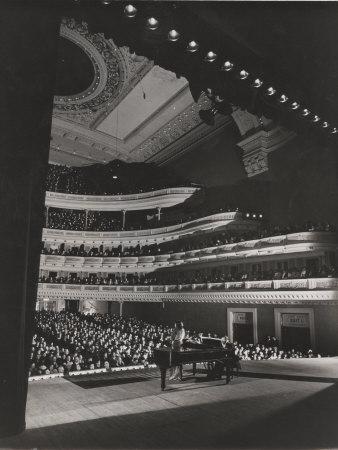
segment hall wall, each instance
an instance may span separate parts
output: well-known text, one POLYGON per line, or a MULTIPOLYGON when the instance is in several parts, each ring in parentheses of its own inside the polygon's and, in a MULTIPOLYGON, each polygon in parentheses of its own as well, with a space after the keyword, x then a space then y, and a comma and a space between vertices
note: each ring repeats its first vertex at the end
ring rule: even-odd
POLYGON ((140 319, 152 323, 165 324, 171 326, 177 321, 183 321, 186 329, 194 330, 198 331, 216 333, 220 335, 228 334, 227 323, 227 308, 257 308, 257 319, 258 341, 263 341, 266 336, 275 336, 275 329, 274 308, 312 308, 314 312, 314 324, 315 332, 316 350, 323 354, 338 355, 338 306, 316 305, 288 305, 284 304, 268 305, 246 304, 235 303, 231 304, 205 303, 177 303, 173 302, 155 303, 125 302, 123 305, 123 314, 125 317, 130 316, 135 316, 140 319))

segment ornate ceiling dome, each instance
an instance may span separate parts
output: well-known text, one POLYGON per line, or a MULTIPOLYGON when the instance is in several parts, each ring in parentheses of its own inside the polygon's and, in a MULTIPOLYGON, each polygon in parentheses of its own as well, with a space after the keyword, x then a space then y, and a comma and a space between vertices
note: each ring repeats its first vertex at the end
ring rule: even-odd
POLYGON ((122 90, 125 77, 124 58, 119 48, 114 45, 112 41, 106 40, 102 34, 90 34, 85 23, 78 24, 74 19, 65 18, 62 23, 60 34, 59 60, 56 87, 56 95, 54 99, 54 113, 61 114, 67 119, 82 123, 91 123, 95 118, 95 113, 110 106, 113 101, 118 97, 122 90))

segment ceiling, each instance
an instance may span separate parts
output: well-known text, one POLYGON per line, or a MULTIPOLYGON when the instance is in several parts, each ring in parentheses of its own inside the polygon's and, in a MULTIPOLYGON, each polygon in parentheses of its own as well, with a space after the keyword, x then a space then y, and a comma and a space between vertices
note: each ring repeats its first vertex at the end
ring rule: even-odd
MULTIPOLYGON (((224 104, 241 108, 257 118, 256 123, 264 127, 261 118, 295 131, 299 136, 303 133, 320 139, 324 145, 331 144, 335 146, 338 134, 330 133, 338 124, 338 58, 336 42, 336 31, 338 27, 338 5, 334 2, 272 2, 137 2, 137 16, 131 20, 124 17, 124 3, 110 1, 107 7, 99 0, 67 1, 74 6, 64 14, 77 19, 64 19, 61 28, 60 51, 53 120, 50 158, 52 162, 80 165, 119 159, 128 162, 152 162, 164 164, 180 156, 200 142, 227 127, 233 122, 228 108, 216 116, 215 125, 211 128, 200 120, 199 111, 210 107, 211 101, 204 93, 210 88, 226 100, 224 104), (175 45, 167 41, 167 29, 176 28, 182 35, 175 45), (145 21, 152 16, 159 18, 160 26, 156 31, 146 30, 145 21), (199 51, 191 55, 186 50, 187 42, 192 39, 200 43, 199 51), (204 57, 209 49, 217 52, 217 61, 212 64, 205 63, 204 57), (221 64, 230 58, 235 64, 235 70, 227 73, 221 70, 221 64), (264 81, 262 90, 252 89, 252 82, 257 76, 264 81), (248 69, 249 75, 245 82, 238 79, 239 68, 248 69), (268 97, 263 93, 270 84, 278 90, 276 95, 268 97), (283 92, 289 100, 283 105, 278 99, 283 92), (322 119, 317 125, 311 121, 315 113, 322 119), (295 101, 300 104, 299 110, 293 111, 290 104, 295 101), (305 119, 301 113, 305 107, 311 112, 305 119), (325 130, 322 125, 326 121, 330 124, 325 130)), ((242 136, 241 126, 236 122, 242 136)))
MULTIPOLYGON (((184 138, 184 149, 196 139, 196 134, 201 137, 207 136, 214 131, 204 124, 200 118, 198 112, 209 107, 211 101, 203 94, 195 104, 187 80, 154 64, 151 60, 130 51, 128 47, 114 45, 113 39, 106 39, 102 33, 90 33, 86 23, 64 18, 61 27, 53 115, 50 154, 50 162, 69 165, 85 165, 119 159, 126 162, 165 161, 169 153, 171 159, 175 154, 173 147, 177 146, 177 142, 184 138)), ((230 122, 224 117, 218 117, 216 129, 225 126, 230 122)))

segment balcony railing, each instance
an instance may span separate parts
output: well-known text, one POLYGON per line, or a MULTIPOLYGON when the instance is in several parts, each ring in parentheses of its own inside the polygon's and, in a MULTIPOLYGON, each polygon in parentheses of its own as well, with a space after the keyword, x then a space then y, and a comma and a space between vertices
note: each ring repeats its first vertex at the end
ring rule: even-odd
POLYGON ((39 283, 39 292, 41 297, 43 292, 62 292, 67 299, 67 292, 71 292, 112 293, 156 293, 179 292, 185 291, 189 292, 198 291, 237 291, 241 290, 245 291, 252 290, 266 291, 285 290, 338 290, 338 278, 302 278, 299 279, 265 280, 240 282, 229 282, 209 283, 158 285, 140 285, 136 286, 122 285, 89 285, 65 284, 39 283))
POLYGON ((46 206, 56 208, 81 210, 102 211, 139 210, 146 209, 154 209, 158 207, 165 208, 174 206, 178 204, 182 203, 199 190, 201 188, 195 187, 176 187, 134 194, 120 195, 87 195, 69 194, 47 191, 45 201, 46 206))

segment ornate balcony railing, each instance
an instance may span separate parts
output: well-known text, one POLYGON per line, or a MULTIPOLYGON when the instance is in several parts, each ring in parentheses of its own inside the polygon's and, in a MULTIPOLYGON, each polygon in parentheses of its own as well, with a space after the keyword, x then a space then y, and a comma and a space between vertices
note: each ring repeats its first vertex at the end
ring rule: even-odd
POLYGON ((166 208, 182 203, 199 190, 201 188, 195 187, 176 187, 134 194, 120 195, 87 195, 69 194, 47 191, 45 201, 46 206, 56 208, 81 210, 102 211, 140 210, 156 209, 157 207, 166 208))
POLYGON ((189 302, 216 302, 239 303, 321 303, 326 302, 327 304, 338 303, 338 278, 311 278, 306 279, 265 280, 259 281, 189 284, 167 285, 146 285, 138 286, 116 285, 83 285, 39 283, 38 290, 38 299, 59 300, 70 299, 107 301, 156 302, 170 301, 189 302))

